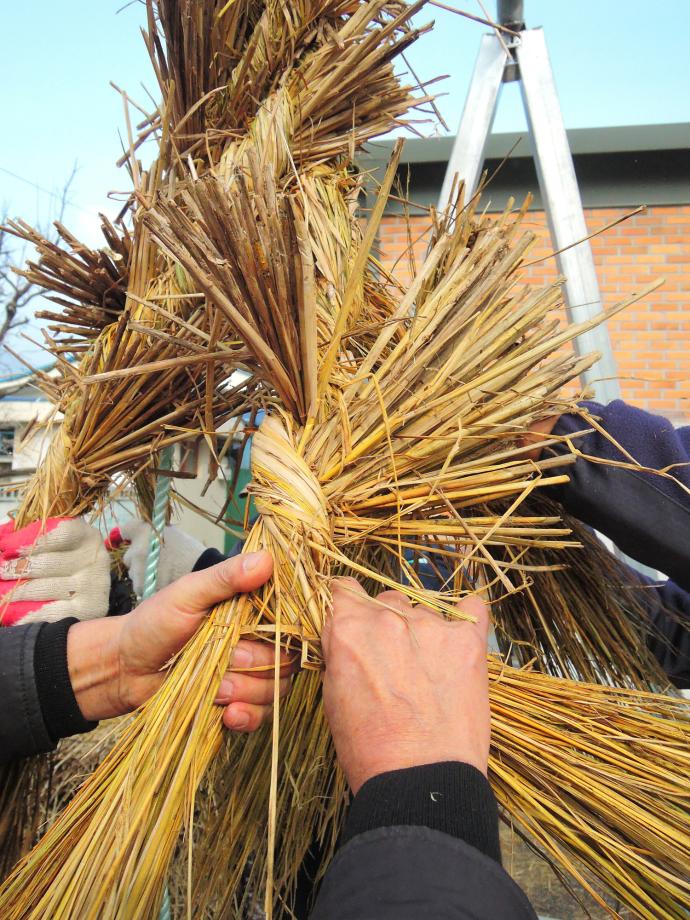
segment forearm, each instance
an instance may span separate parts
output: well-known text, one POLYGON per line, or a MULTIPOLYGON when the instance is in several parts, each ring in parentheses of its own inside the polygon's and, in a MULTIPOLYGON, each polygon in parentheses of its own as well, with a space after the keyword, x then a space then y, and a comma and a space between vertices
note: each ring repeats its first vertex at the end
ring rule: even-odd
POLYGON ((376 916, 378 920, 412 920, 426 916, 479 920, 507 916, 519 920, 534 920, 535 914, 524 894, 500 866, 496 803, 485 776, 465 763, 440 763, 381 775, 364 784, 355 798, 344 830, 343 843, 327 872, 310 920, 360 920, 364 916, 376 916))
MULTIPOLYGON (((591 403, 585 404, 592 414, 601 418, 601 426, 609 437, 597 431, 572 440, 584 456, 568 469, 569 483, 554 490, 555 496, 569 513, 612 539, 620 549, 641 563, 662 571, 684 588, 690 590, 690 495, 686 488, 690 488, 690 429, 676 429, 666 420, 617 401, 606 407, 591 403), (615 466, 610 463, 631 463, 624 450, 643 467, 654 470, 670 470, 670 476, 615 466)), ((565 414, 558 421, 553 434, 571 436, 586 427, 581 417, 565 414)))

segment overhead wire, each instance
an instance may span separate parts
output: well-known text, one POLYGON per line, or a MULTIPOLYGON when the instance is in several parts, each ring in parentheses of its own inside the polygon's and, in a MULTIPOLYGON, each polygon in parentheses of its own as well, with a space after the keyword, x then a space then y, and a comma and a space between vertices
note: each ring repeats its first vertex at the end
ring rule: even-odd
MULTIPOLYGON (((31 180, 16 173, 4 167, 0 166, 0 172, 10 176, 16 180, 28 185, 45 194, 61 202, 63 201, 63 195, 48 189, 31 180)), ((86 214, 92 215, 94 213, 71 199, 64 198, 65 205, 72 207, 86 214)))

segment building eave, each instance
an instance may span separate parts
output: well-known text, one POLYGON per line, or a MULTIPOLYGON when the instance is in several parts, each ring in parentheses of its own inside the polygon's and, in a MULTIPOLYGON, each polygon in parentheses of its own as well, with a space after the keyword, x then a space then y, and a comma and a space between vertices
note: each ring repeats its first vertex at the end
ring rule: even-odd
MULTIPOLYGON (((588 208, 603 207, 667 206, 690 203, 690 123, 580 129, 569 130, 568 135, 584 206, 588 208)), ((542 208, 528 133, 493 134, 488 141, 485 168, 493 178, 483 200, 490 210, 502 210, 511 195, 520 201, 528 192, 534 195, 533 210, 542 208)), ((454 138, 409 139, 404 146, 399 173, 402 187, 409 188, 409 199, 424 208, 436 203, 454 138)), ((360 167, 370 175, 374 183, 381 178, 395 141, 387 139, 369 144, 359 159, 360 167)), ((403 210, 399 204, 390 201, 388 212, 395 213, 403 210)))

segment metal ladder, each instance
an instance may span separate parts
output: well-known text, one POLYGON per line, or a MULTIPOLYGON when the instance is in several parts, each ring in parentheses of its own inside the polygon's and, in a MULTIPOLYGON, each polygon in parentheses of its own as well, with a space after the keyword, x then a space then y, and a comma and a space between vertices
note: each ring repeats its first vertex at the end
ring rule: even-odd
MULTIPOLYGON (((447 206, 455 176, 465 181, 468 194, 473 195, 478 188, 486 150, 503 83, 519 81, 540 188, 559 271, 566 279, 564 290, 567 314, 570 321, 576 323, 590 319, 602 310, 601 298, 578 186, 543 31, 524 27, 524 0, 498 0, 498 23, 513 33, 496 31, 483 37, 439 199, 439 210, 447 206)), ((583 373, 583 381, 592 388, 598 402, 607 403, 621 396, 608 330, 603 325, 581 334, 574 342, 578 355, 600 352, 599 362, 583 373)))

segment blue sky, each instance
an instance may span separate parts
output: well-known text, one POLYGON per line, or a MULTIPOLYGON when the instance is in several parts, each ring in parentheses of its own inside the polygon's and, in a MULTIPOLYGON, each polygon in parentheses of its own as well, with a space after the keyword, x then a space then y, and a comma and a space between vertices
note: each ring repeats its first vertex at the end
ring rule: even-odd
MULTIPOLYGON (((107 199, 108 191, 128 188, 128 176, 114 165, 121 150, 118 131, 123 129, 122 101, 108 83, 112 79, 139 101, 149 105, 142 83, 156 96, 156 89, 139 29, 144 21, 144 6, 136 0, 120 11, 127 0, 27 0, 22 4, 5 2, 2 14, 0 177, 0 207, 31 222, 49 220, 54 212, 56 193, 76 161, 77 169, 64 222, 82 239, 95 241, 96 211, 117 212, 117 205, 107 199)), ((687 50, 687 0, 663 0, 653 6, 640 0, 525 0, 527 26, 544 26, 567 128, 690 121, 690 56, 687 50)), ((453 132, 457 125, 481 36, 487 28, 430 5, 419 21, 436 20, 436 27, 408 53, 413 66, 423 80, 446 73, 450 77, 438 85, 439 107, 453 132)), ((494 131, 523 130, 524 122, 518 87, 505 86, 494 131)), ((482 16, 478 0, 450 0, 451 4, 482 16)), ((486 7, 493 15, 496 5, 487 1, 486 7)), ((429 123, 427 133, 442 131, 429 123)))

